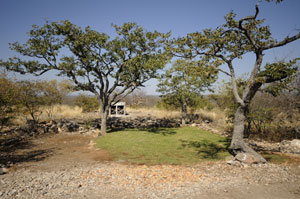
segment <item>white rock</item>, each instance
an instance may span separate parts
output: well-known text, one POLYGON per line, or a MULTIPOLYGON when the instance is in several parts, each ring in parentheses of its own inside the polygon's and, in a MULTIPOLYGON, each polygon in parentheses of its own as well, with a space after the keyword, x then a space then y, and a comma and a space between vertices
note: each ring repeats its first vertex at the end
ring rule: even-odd
POLYGON ((0 168, 0 175, 2 175, 8 173, 9 169, 4 167, 2 168, 0 168))

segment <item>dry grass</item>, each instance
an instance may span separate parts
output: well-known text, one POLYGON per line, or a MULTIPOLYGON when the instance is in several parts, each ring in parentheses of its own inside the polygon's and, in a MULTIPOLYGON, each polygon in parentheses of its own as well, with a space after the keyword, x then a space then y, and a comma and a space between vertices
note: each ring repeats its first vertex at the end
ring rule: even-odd
POLYGON ((129 116, 136 117, 146 117, 163 118, 171 118, 180 117, 180 112, 178 111, 171 111, 163 110, 155 108, 134 108, 126 107, 126 110, 129 115, 129 116))
POLYGON ((61 105, 56 105, 52 107, 52 114, 49 118, 49 115, 46 113, 50 111, 49 107, 44 107, 42 110, 43 113, 41 117, 41 120, 60 119, 73 119, 88 120, 96 118, 99 118, 99 113, 97 112, 91 112, 87 113, 83 112, 82 108, 77 106, 61 105))
POLYGON ((61 119, 71 119, 79 117, 82 115, 82 108, 81 108, 77 106, 59 105, 55 105, 53 108, 53 113, 52 113, 54 118, 61 119))
MULTIPOLYGON (((133 108, 127 107, 126 110, 129 114, 130 116, 135 117, 145 117, 166 118, 171 118, 180 117, 181 113, 178 111, 173 111, 163 110, 155 108, 133 108)), ((219 109, 208 110, 206 109, 201 109, 197 110, 194 110, 193 113, 199 115, 199 120, 195 122, 201 122, 207 120, 213 123, 214 126, 218 128, 223 128, 227 125, 226 122, 226 117, 224 113, 224 112, 219 109)))
MULTIPOLYGON (((87 113, 83 112, 81 108, 77 106, 61 105, 56 105, 51 108, 47 107, 41 108, 42 114, 39 118, 40 121, 44 121, 65 119, 88 120, 97 119, 95 118, 100 118, 99 112, 93 112, 87 113), (47 115, 50 109, 51 111, 51 116, 47 115)), ((181 115, 180 111, 173 111, 163 110, 155 108, 134 108, 126 107, 126 110, 130 117, 141 117, 164 118, 179 118, 181 115)), ((203 121, 208 120, 217 128, 225 128, 226 124, 225 114, 221 110, 215 109, 211 110, 201 109, 192 111, 193 114, 197 114, 199 116, 199 120, 195 122, 199 123, 203 121)), ((16 125, 21 125, 26 123, 26 118, 24 115, 20 115, 12 122, 16 125)), ((27 118, 31 118, 28 115, 27 118)))
MULTIPOLYGON (((81 108, 77 106, 61 105, 55 105, 52 107, 42 107, 40 111, 43 113, 39 116, 39 121, 44 121, 55 120, 66 119, 73 120, 71 119, 82 120, 89 120, 97 118, 101 117, 99 116, 101 115, 97 112, 93 112, 87 113, 83 112, 81 108), (49 110, 50 112, 52 114, 49 114, 49 110)), ((19 114, 13 121, 13 124, 16 125, 22 126, 22 125, 26 124, 26 119, 32 118, 28 115, 19 114)))
POLYGON ((216 108, 211 110, 204 109, 196 110, 194 113, 199 115, 199 120, 201 120, 197 122, 199 122, 207 120, 212 122, 212 123, 215 127, 223 129, 227 126, 226 121, 226 117, 224 111, 216 108))

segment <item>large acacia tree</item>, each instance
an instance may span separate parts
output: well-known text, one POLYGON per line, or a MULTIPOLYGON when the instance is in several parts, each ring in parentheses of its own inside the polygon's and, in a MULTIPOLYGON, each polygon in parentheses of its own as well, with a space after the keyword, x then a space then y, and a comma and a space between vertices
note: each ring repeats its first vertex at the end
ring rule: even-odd
POLYGON ((88 27, 84 29, 73 24, 69 21, 61 21, 57 22, 47 22, 41 27, 34 25, 32 29, 29 33, 29 38, 25 44, 14 43, 10 44, 10 48, 23 56, 10 58, 6 61, 0 60, 0 66, 3 66, 10 70, 18 72, 22 74, 29 73, 39 76, 51 70, 59 71, 58 75, 66 76, 74 82, 78 90, 88 91, 96 95, 100 103, 101 115, 102 120, 101 125, 101 134, 106 135, 108 111, 111 104, 115 103, 123 97, 131 93, 137 88, 142 86, 148 80, 156 76, 157 70, 164 67, 168 59, 162 48, 163 41, 168 38, 169 34, 163 34, 156 31, 151 32, 144 31, 142 27, 132 23, 126 23, 122 26, 114 25, 117 35, 113 40, 107 34, 98 32, 88 27))
POLYGON ((265 159, 248 146, 243 140, 244 134, 244 125, 249 106, 253 98, 259 89, 264 85, 268 85, 272 82, 272 87, 265 89, 275 93, 285 87, 292 79, 293 75, 297 70, 296 59, 286 62, 282 61, 273 63, 269 63, 262 67, 264 52, 271 49, 286 45, 300 38, 300 32, 293 36, 288 36, 280 41, 275 40, 272 36, 269 26, 262 26, 264 20, 257 19, 259 12, 259 5, 257 3, 254 16, 249 16, 236 20, 236 15, 232 12, 225 17, 227 23, 215 29, 207 29, 201 32, 192 33, 183 38, 179 38, 172 44, 176 44, 172 47, 174 54, 179 56, 192 57, 197 57, 200 59, 209 59, 214 61, 218 60, 222 62, 227 66, 228 70, 222 70, 220 67, 219 70, 230 77, 231 81, 234 98, 237 104, 237 108, 235 113, 233 135, 230 147, 235 156, 240 153, 245 154, 249 153, 256 157, 258 162, 265 162, 265 159), (243 58, 246 53, 254 53, 255 58, 251 73, 241 95, 238 91, 234 60, 243 58))

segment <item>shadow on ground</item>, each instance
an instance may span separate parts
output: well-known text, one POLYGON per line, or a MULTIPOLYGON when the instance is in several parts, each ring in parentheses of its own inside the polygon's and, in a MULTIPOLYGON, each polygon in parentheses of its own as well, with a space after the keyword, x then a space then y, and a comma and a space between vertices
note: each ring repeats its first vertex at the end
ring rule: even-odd
POLYGON ((35 146, 34 145, 29 139, 21 139, 17 137, 12 137, 14 138, 1 138, 0 141, 0 153, 3 153, 14 152, 21 149, 29 149, 35 146))
POLYGON ((219 159, 220 157, 220 153, 227 152, 229 152, 230 140, 223 140, 216 143, 207 140, 197 141, 181 140, 183 139, 179 140, 181 142, 181 146, 184 148, 188 147, 189 148, 193 148, 198 152, 196 153, 200 155, 205 159, 219 159))
POLYGON ((39 161, 44 160, 44 159, 53 155, 53 149, 33 150, 34 145, 30 139, 24 139, 14 138, 6 139, 2 138, 1 140, 0 138, 0 164, 6 165, 19 163, 26 162, 39 161))

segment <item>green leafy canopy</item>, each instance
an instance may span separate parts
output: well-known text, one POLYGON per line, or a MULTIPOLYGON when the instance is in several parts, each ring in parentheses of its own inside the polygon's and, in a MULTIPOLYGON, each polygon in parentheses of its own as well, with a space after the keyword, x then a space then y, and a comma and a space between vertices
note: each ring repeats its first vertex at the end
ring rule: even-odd
POLYGON ((115 99, 117 95, 122 94, 126 91, 132 92, 135 88, 144 84, 144 82, 156 76, 156 71, 164 66, 168 60, 168 56, 163 50, 162 46, 164 42, 171 34, 163 34, 156 31, 152 32, 144 31, 142 27, 134 23, 126 23, 122 26, 113 25, 118 36, 111 40, 107 34, 96 31, 87 26, 84 30, 68 21, 60 21, 58 22, 48 22, 42 27, 34 25, 29 33, 29 38, 25 44, 14 43, 10 44, 10 48, 23 56, 31 58, 30 60, 16 57, 9 58, 8 61, 1 61, 0 64, 10 70, 16 71, 23 74, 30 73, 37 75, 41 75, 50 70, 55 70, 59 71, 59 75, 68 76, 76 85, 78 90, 83 90, 92 92, 102 99, 115 94, 110 98, 115 99), (118 87, 121 92, 116 92, 118 87))

